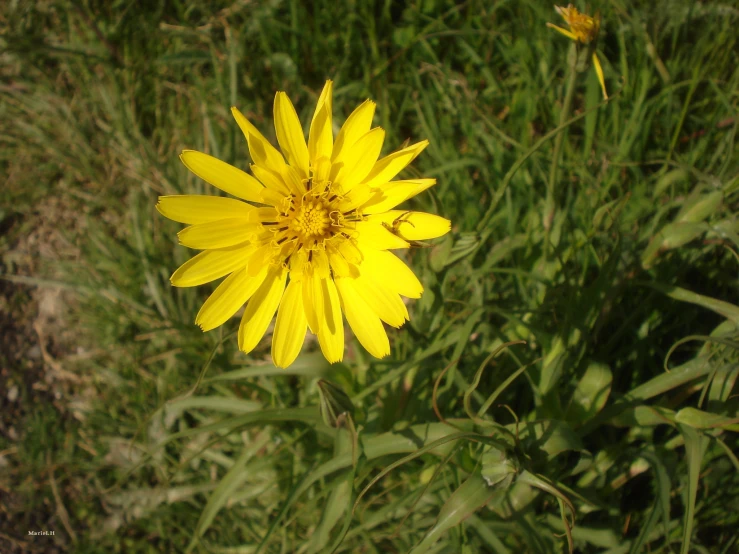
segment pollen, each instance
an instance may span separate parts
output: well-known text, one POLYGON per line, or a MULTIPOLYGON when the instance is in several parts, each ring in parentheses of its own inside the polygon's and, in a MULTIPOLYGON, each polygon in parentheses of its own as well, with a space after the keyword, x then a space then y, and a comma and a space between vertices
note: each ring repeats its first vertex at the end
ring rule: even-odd
POLYGON ((331 181, 311 179, 305 180, 306 192, 300 196, 292 194, 286 197, 278 209, 279 214, 275 225, 269 226, 269 230, 274 233, 272 242, 282 252, 282 256, 289 259, 293 253, 303 251, 325 250, 328 243, 337 243, 345 240, 348 220, 339 208, 341 198, 334 192, 331 181))
POLYGON ((292 229, 299 235, 303 235, 307 237, 315 237, 323 235, 330 225, 329 210, 327 205, 320 201, 316 200, 314 201, 309 201, 301 206, 294 215, 291 225, 292 229))

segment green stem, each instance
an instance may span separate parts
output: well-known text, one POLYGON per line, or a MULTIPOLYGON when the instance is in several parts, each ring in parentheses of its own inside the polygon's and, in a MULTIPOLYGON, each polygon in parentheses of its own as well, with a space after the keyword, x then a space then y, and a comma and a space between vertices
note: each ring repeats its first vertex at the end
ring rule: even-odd
MULTIPOLYGON (((560 131, 555 140, 552 159, 547 186, 547 192, 545 206, 544 222, 545 232, 545 253, 548 255, 550 247, 550 233, 555 211, 555 190, 562 147, 566 133, 566 127, 560 131)), ((559 126, 563 124, 569 119, 574 96, 575 84, 577 77, 577 71, 575 67, 575 63, 570 63, 568 80, 559 120, 559 126)))

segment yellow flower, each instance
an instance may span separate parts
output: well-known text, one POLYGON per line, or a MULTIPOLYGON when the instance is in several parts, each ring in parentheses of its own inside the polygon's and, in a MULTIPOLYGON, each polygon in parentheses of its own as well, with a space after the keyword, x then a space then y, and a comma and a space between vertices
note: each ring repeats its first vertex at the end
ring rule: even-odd
POLYGON ((608 99, 602 67, 598 57, 595 51, 595 42, 597 39, 600 28, 600 16, 597 12, 594 17, 581 13, 571 3, 566 7, 555 6, 556 10, 563 18, 571 30, 568 30, 547 22, 547 26, 556 30, 571 39, 582 45, 589 45, 592 50, 592 61, 605 99, 608 99))
POLYGON ((390 250, 408 248, 411 241, 440 237, 450 230, 450 221, 432 214, 392 209, 436 183, 434 179, 391 180, 428 146, 428 141, 421 141, 378 160, 386 132, 380 127, 371 128, 376 103, 366 100, 347 119, 334 141, 332 119, 332 81, 327 82, 319 98, 306 142, 298 115, 285 92, 277 92, 274 103, 274 123, 281 154, 236 107, 231 110, 247 141, 252 161, 250 174, 206 154, 186 149, 180 157, 187 168, 203 180, 237 198, 189 195, 160 197, 157 209, 167 218, 190 225, 177 234, 182 245, 203 251, 177 269, 170 279, 175 287, 197 286, 227 276, 204 303, 195 320, 204 332, 222 325, 246 303, 238 334, 239 349, 248 353, 258 345, 277 311, 272 341, 272 359, 280 367, 288 367, 301 351, 307 329, 316 334, 324 356, 332 363, 342 360, 344 347, 342 311, 359 342, 374 356, 383 357, 391 351, 383 323, 399 328, 409 317, 401 296, 418 299, 424 289, 412 271, 390 250))

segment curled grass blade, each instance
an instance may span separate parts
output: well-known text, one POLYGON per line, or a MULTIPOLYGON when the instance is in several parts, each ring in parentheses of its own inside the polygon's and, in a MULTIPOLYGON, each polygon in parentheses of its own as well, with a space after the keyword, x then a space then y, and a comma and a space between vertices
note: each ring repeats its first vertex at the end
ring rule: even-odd
POLYGON ((501 345, 488 355, 479 367, 474 377, 473 381, 465 392, 463 398, 464 409, 470 419, 474 421, 479 421, 479 417, 475 415, 471 408, 470 399, 473 393, 479 384, 483 371, 490 361, 494 358, 503 350, 513 345, 520 344, 526 344, 526 341, 520 340, 505 343, 501 345))

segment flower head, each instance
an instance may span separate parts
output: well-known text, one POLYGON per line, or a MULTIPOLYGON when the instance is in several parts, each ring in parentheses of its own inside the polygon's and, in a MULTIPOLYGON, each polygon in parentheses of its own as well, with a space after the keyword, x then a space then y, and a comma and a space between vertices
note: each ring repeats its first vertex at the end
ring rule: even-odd
POLYGON ((555 6, 555 10, 561 15, 570 28, 568 31, 552 24, 547 25, 554 28, 566 36, 583 44, 588 44, 597 38, 600 26, 600 17, 598 13, 593 17, 580 12, 571 3, 566 7, 555 6))
POLYGON ((599 12, 592 16, 579 12, 577 8, 570 4, 566 7, 555 6, 555 10, 561 15, 569 27, 569 30, 563 28, 547 22, 547 26, 556 30, 562 34, 575 41, 579 45, 587 45, 592 52, 592 61, 605 99, 608 99, 602 67, 598 57, 595 51, 595 44, 599 34, 601 18, 599 12))
POLYGON ((189 288, 226 277, 205 302, 195 320, 204 332, 220 326, 246 304, 238 334, 239 348, 246 353, 258 346, 276 312, 271 354, 276 365, 287 368, 300 353, 307 329, 316 335, 324 356, 332 363, 343 359, 344 343, 342 312, 361 344, 376 357, 386 356, 391 348, 382 322, 398 328, 409 318, 402 296, 418 299, 424 289, 411 270, 389 250, 408 248, 413 241, 438 237, 450 231, 450 221, 432 214, 392 209, 436 183, 434 179, 391 180, 427 147, 429 141, 422 141, 379 159, 385 133, 381 127, 371 128, 376 103, 366 100, 347 119, 334 140, 332 121, 332 81, 327 82, 319 98, 306 143, 299 117, 285 92, 277 92, 274 103, 275 131, 282 154, 234 107, 232 113, 244 135, 253 161, 250 174, 206 154, 186 149, 180 157, 187 168, 199 177, 236 198, 186 195, 160 197, 157 209, 167 218, 190 225, 177 234, 182 245, 203 251, 177 269, 170 279, 174 286, 189 288))

